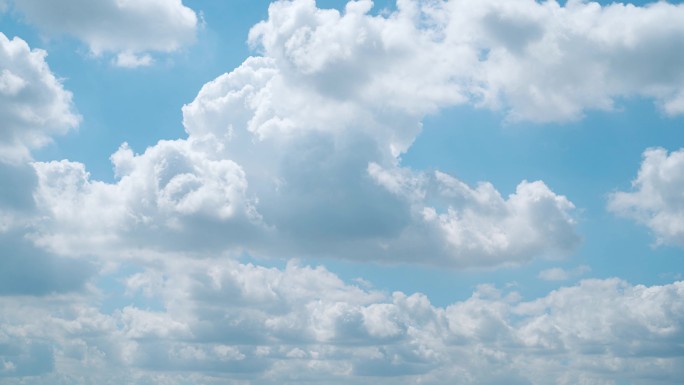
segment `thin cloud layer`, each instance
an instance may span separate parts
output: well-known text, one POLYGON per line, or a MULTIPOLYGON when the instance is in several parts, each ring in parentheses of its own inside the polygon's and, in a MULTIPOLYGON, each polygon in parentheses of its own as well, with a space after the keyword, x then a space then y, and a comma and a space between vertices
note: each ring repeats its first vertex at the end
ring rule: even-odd
POLYGON ((648 227, 655 235, 657 243, 684 246, 684 194, 684 150, 674 151, 668 154, 668 151, 662 148, 653 148, 645 151, 643 155, 643 160, 636 179, 632 183, 633 191, 625 192, 616 192, 610 195, 608 206, 609 210, 621 216, 629 218, 648 227))
POLYGON ((193 10, 183 5, 182 0, 110 0, 102 1, 74 0, 55 2, 36 0, 12 1, 13 8, 18 11, 30 22, 46 33, 57 35, 69 35, 84 42, 93 54, 98 55, 107 52, 117 55, 114 64, 124 67, 134 67, 150 65, 153 59, 147 52, 171 52, 194 42, 199 19, 193 10))
POLYGON ((616 380, 645 385, 657 377, 665 384, 675 384, 682 373, 679 346, 684 335, 684 286, 681 282, 662 286, 632 285, 618 279, 584 281, 532 301, 523 301, 516 292, 504 292, 488 285, 480 286, 469 299, 444 307, 435 307, 424 294, 383 293, 348 285, 325 269, 290 264, 282 270, 227 261, 219 262, 200 261, 169 265, 163 272, 159 267, 130 275, 122 280, 129 295, 143 295, 161 304, 161 309, 151 310, 129 305, 107 316, 78 297, 23 301, 4 297, 3 332, 0 337, 5 343, 2 375, 7 383, 76 382, 85 375, 90 381, 179 384, 189 381, 205 383, 239 383, 243 377, 253 384, 273 384, 282 382, 440 384, 450 380, 470 384, 514 383, 519 384, 609 384, 616 380), (22 374, 40 375, 33 378, 16 378, 22 374))

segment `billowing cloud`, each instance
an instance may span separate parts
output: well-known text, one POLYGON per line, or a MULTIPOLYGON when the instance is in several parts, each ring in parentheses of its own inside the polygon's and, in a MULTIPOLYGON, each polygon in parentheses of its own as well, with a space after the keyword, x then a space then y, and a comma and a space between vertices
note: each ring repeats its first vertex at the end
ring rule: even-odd
POLYGON ((198 18, 193 10, 183 5, 182 0, 110 0, 93 2, 85 0, 76 0, 62 1, 58 3, 39 0, 12 1, 14 8, 23 14, 29 22, 36 25, 40 30, 53 35, 70 35, 86 43, 93 54, 98 55, 105 52, 117 54, 114 64, 125 67, 137 67, 151 64, 153 58, 145 52, 171 52, 193 42, 198 24, 198 18))
POLYGON ((46 52, 38 49, 31 49, 25 41, 17 37, 10 40, 0 32, 0 122, 0 162, 17 164, 30 159, 30 150, 45 145, 53 135, 63 134, 79 125, 80 117, 74 110, 72 103, 72 94, 64 89, 61 83, 51 71, 45 60, 46 52))
POLYGON ((660 2, 641 7, 616 3, 604 7, 595 2, 571 1, 562 6, 556 1, 537 2, 530 0, 468 2, 464 1, 397 1, 397 11, 386 17, 367 15, 373 2, 366 0, 349 2, 343 15, 333 10, 317 10, 313 0, 290 1, 271 4, 268 20, 255 26, 250 33, 251 42, 259 46, 283 68, 322 92, 345 99, 361 99, 372 105, 376 104, 416 112, 433 110, 441 106, 465 103, 507 111, 509 119, 554 122, 579 119, 586 110, 613 110, 616 98, 638 95, 654 98, 667 114, 682 114, 684 82, 682 39, 684 35, 684 6, 660 2))
POLYGON ((93 382, 100 377, 138 384, 166 382, 238 383, 247 377, 252 384, 313 381, 317 383, 415 383, 438 384, 454 380, 466 384, 497 384, 506 379, 506 383, 533 384, 611 383, 615 380, 644 385, 657 378, 665 384, 676 384, 681 375, 684 316, 684 285, 680 282, 662 286, 632 285, 617 279, 583 281, 575 286, 562 288, 536 300, 522 301, 518 293, 502 291, 490 285, 480 285, 470 298, 444 307, 435 307, 425 295, 396 292, 389 294, 348 285, 327 270, 290 263, 283 269, 267 268, 225 260, 221 262, 211 260, 168 264, 167 270, 157 267, 130 275, 123 280, 130 295, 143 295, 161 304, 157 310, 128 306, 107 315, 73 297, 70 302, 42 303, 40 299, 21 302, 5 297, 0 341, 6 341, 0 356, 7 382, 12 384, 11 371, 50 372, 34 379, 36 383, 57 379, 68 382, 85 375, 93 382))
POLYGON ((643 160, 636 179, 632 183, 633 191, 625 192, 616 192, 610 195, 608 209, 617 214, 634 220, 646 226, 654 233, 657 243, 684 246, 684 194, 684 150, 680 149, 669 154, 664 148, 654 148, 644 151, 643 160))
MULTIPOLYGON (((173 250, 246 251, 257 255, 308 256, 450 265, 460 267, 518 264, 536 257, 555 257, 569 253, 580 240, 574 230, 573 205, 567 198, 556 194, 541 181, 520 183, 515 193, 505 200, 489 182, 473 188, 440 171, 430 175, 401 168, 399 159, 420 132, 420 118, 425 113, 369 101, 323 94, 307 81, 269 57, 248 58, 239 68, 206 84, 193 102, 183 107, 183 122, 189 138, 161 142, 137 156, 124 145, 112 158, 119 181, 113 185, 90 180, 83 165, 70 162, 34 163, 40 180, 36 198, 41 208, 50 213, 33 238, 40 244, 62 254, 151 250, 156 251, 173 250), (87 210, 66 209, 68 201, 87 210)), ((392 88, 381 92, 392 95, 392 88)))

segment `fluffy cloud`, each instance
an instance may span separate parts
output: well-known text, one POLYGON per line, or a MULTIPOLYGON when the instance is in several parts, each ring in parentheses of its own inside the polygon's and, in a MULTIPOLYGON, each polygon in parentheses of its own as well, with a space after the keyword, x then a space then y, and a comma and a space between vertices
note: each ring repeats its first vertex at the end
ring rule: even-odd
POLYGON ((632 95, 653 96, 668 114, 680 114, 684 84, 682 38, 684 34, 684 6, 661 2, 643 7, 621 4, 602 6, 594 2, 571 1, 562 6, 557 1, 537 2, 529 0, 501 1, 481 1, 474 5, 467 1, 397 1, 397 11, 388 17, 367 15, 372 3, 367 0, 349 2, 343 16, 332 10, 318 10, 312 0, 291 1, 271 4, 269 20, 254 27, 250 35, 251 40, 287 69, 325 93, 348 99, 353 95, 370 103, 424 112, 446 105, 469 102, 483 107, 506 110, 510 119, 546 122, 579 119, 586 109, 612 110, 616 98, 632 95))
POLYGON ((50 141, 51 136, 65 133, 78 125, 81 118, 74 112, 71 93, 65 90, 60 82, 51 71, 45 60, 46 52, 38 49, 31 49, 26 42, 17 37, 10 40, 0 32, 0 122, 0 162, 20 163, 30 158, 30 149, 41 147, 50 141))
MULTIPOLYGON (((93 274, 95 269, 89 262, 64 259, 37 247, 25 237, 38 215, 33 194, 38 185, 37 173, 27 162, 31 159, 31 150, 47 144, 54 135, 63 134, 79 125, 80 117, 74 112, 71 93, 65 90, 45 62, 46 53, 41 50, 31 49, 26 42, 17 37, 10 40, 0 32, 0 182, 0 288, 0 295, 44 295, 82 290, 86 282, 93 274)), ((26 347, 32 352, 38 354, 45 351, 44 343, 26 347)))
POLYGON ((613 109, 614 99, 632 94, 652 97, 670 113, 675 113, 682 82, 679 50, 671 50, 680 43, 683 7, 662 3, 642 7, 576 2, 509 2, 485 1, 473 6, 465 2, 398 1, 396 12, 383 16, 370 16, 371 1, 349 2, 343 12, 318 9, 312 0, 272 3, 268 19, 252 28, 249 40, 263 55, 247 59, 240 67, 204 85, 194 101, 183 107, 183 122, 189 138, 160 144, 136 156, 124 148, 112 157, 121 181, 111 185, 88 180, 82 165, 70 164, 85 180, 81 186, 44 187, 59 178, 58 166, 35 164, 42 184, 37 197, 50 214, 33 239, 64 254, 74 250, 117 250, 135 244, 142 249, 190 248, 199 244, 189 233, 198 235, 208 249, 290 256, 299 254, 360 259, 421 261, 459 266, 488 266, 518 263, 535 257, 567 254, 577 244, 571 202, 539 181, 521 183, 507 199, 487 182, 473 188, 442 172, 430 174, 403 168, 400 159, 420 133, 422 117, 445 107, 465 103, 506 110, 510 119, 561 121, 579 118, 587 108, 613 109), (93 213, 105 206, 103 214, 58 214, 49 206, 57 201, 50 194, 73 193, 72 202, 91 202, 93 213), (84 239, 59 245, 79 233, 84 239), (652 60, 668 54, 671 61, 652 60), (662 68, 653 67, 656 62, 669 63, 662 68), (93 247, 78 248, 79 241, 93 247))
POLYGON ((106 51, 117 54, 114 64, 125 67, 134 67, 148 65, 152 62, 151 56, 144 53, 149 51, 168 52, 174 51, 194 41, 198 22, 198 18, 194 11, 183 5, 181 0, 111 0, 94 2, 85 0, 70 0, 57 3, 38 0, 13 1, 14 8, 24 14, 29 22, 36 25, 42 30, 51 34, 66 34, 84 41, 96 56, 106 51))
POLYGON ((640 169, 636 178, 632 183, 633 191, 627 192, 616 192, 610 195, 608 209, 617 214, 634 220, 645 225, 654 232, 657 244, 668 244, 684 246, 684 194, 684 150, 675 151, 669 154, 665 149, 659 148, 645 150, 640 169))
POLYGON ((35 192, 36 206, 46 217, 34 226, 41 235, 33 237, 37 243, 62 254, 73 255, 95 254, 100 255, 109 253, 97 250, 103 247, 114 247, 112 254, 148 247, 152 244, 163 250, 179 250, 188 249, 200 251, 221 239, 223 247, 238 247, 249 240, 249 234, 259 227, 261 221, 251 202, 245 198, 247 184, 243 170, 232 161, 223 159, 210 159, 206 153, 193 150, 191 141, 165 141, 149 149, 145 154, 136 157, 125 144, 112 157, 120 181, 116 185, 91 180, 82 164, 68 161, 38 162, 33 164, 38 176, 38 186, 35 192), (56 224, 60 231, 47 234, 56 224))
POLYGON ((239 68, 205 85, 193 102, 183 107, 183 122, 189 135, 188 139, 161 142, 137 156, 124 145, 112 158, 119 181, 113 185, 90 180, 83 165, 68 162, 34 163, 40 182, 35 196, 41 208, 50 213, 33 239, 59 253, 101 253, 104 249, 118 253, 127 248, 155 250, 245 250, 255 255, 308 256, 444 264, 460 267, 517 264, 536 257, 565 255, 579 243, 571 214, 574 206, 567 198, 555 194, 542 181, 520 183, 515 194, 505 199, 487 182, 474 189, 440 171, 431 176, 401 168, 399 158, 419 133, 421 113, 379 103, 324 94, 270 57, 248 58, 239 68))
POLYGON ((106 315, 76 297, 21 301, 10 298, 1 299, 4 309, 0 341, 6 341, 0 354, 6 382, 30 380, 19 373, 40 375, 34 382, 59 379, 64 383, 82 378, 92 381, 106 377, 132 383, 182 383, 188 380, 205 383, 236 383, 247 378, 254 384, 313 381, 317 383, 418 383, 435 384, 458 380, 466 384, 518 383, 523 384, 611 384, 613 380, 645 385, 657 377, 664 384, 675 384, 681 376, 682 354, 677 348, 684 335, 684 285, 680 282, 662 286, 632 285, 617 279, 583 281, 575 286, 562 288, 536 300, 522 301, 517 293, 501 291, 489 285, 479 286, 471 297, 443 308, 433 306, 424 294, 383 293, 348 285, 323 268, 304 267, 292 262, 283 269, 266 268, 229 261, 206 261, 183 262, 136 273, 123 280, 132 296, 139 292, 160 302, 160 309, 152 310, 129 305, 106 315), (172 368, 173 374, 161 374, 172 368))

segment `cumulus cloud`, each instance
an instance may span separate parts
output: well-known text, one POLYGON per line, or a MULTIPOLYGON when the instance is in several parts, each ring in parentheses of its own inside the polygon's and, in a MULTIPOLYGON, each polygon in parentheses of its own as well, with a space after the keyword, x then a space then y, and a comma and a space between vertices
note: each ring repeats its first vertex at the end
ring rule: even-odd
POLYGON ((372 3, 368 0, 349 2, 343 15, 333 10, 317 10, 313 0, 292 1, 271 4, 268 20, 255 26, 250 33, 250 40, 281 66, 323 92, 347 99, 352 95, 370 103, 423 112, 443 106, 469 102, 486 108, 505 109, 510 119, 555 122, 579 119, 586 110, 613 110, 616 98, 633 95, 653 97, 666 113, 674 115, 682 113, 681 104, 684 83, 682 39, 684 35, 684 6, 660 2, 642 7, 617 3, 606 6, 593 2, 571 1, 562 6, 557 1, 537 2, 529 0, 501 1, 481 1, 474 5, 467 1, 397 1, 397 11, 386 17, 367 15, 372 3), (332 77, 333 73, 350 75, 332 77))
POLYGON ((64 34, 74 37, 86 43, 93 54, 98 55, 107 52, 117 54, 114 64, 125 67, 136 67, 152 64, 152 57, 145 52, 172 52, 193 42, 198 24, 198 18, 193 10, 183 5, 182 0, 111 0, 94 2, 85 0, 76 0, 62 1, 58 3, 39 0, 12 1, 14 8, 23 14, 29 22, 35 25, 44 32, 54 35, 64 34))
POLYGON ((283 269, 266 268, 237 262, 207 260, 172 264, 135 274, 125 281, 133 292, 145 290, 162 303, 162 309, 152 310, 129 306, 105 315, 78 298, 19 301, 5 297, 0 340, 11 341, 0 354, 6 370, 47 371, 35 380, 58 379, 66 382, 85 375, 91 380, 106 377, 129 383, 183 383, 191 378, 202 383, 238 383, 247 376, 254 385, 288 382, 418 383, 435 384, 453 381, 469 384, 511 383, 530 384, 610 383, 615 380, 644 385, 657 378, 665 384, 676 384, 681 375, 682 354, 677 347, 684 336, 683 283, 646 287, 615 279, 583 281, 531 301, 522 301, 519 294, 484 285, 477 288, 471 297, 442 308, 434 306, 423 294, 384 293, 347 284, 325 269, 289 264, 283 269), (53 367, 38 365, 38 361, 52 362, 53 367), (40 352, 31 352, 31 346, 44 347, 40 352))
POLYGON ((249 40, 261 54, 203 86, 194 101, 183 107, 183 122, 189 138, 159 144, 137 155, 123 148, 111 157, 121 179, 112 185, 89 180, 83 165, 67 165, 81 175, 77 186, 50 187, 65 166, 35 164, 41 185, 37 198, 50 215, 33 239, 64 254, 76 250, 117 250, 135 243, 139 248, 161 250, 204 243, 209 250, 246 250, 254 254, 311 255, 348 258, 450 264, 456 266, 491 266, 519 263, 536 257, 568 254, 578 242, 572 217, 573 206, 569 199, 552 191, 543 181, 524 182, 506 199, 486 181, 472 188, 450 175, 409 170, 401 165, 401 157, 420 133, 422 117, 445 107, 465 103, 507 111, 509 119, 560 121, 579 118, 587 108, 612 109, 616 98, 632 95, 651 96, 671 114, 682 87, 679 45, 683 7, 660 2, 644 7, 576 2, 556 3, 482 1, 475 6, 465 2, 398 1, 396 11, 387 15, 370 15, 371 1, 349 2, 343 11, 318 9, 312 0, 272 3, 268 19, 252 28, 249 40), (93 213, 105 206, 103 214, 58 213, 50 207, 58 201, 49 194, 71 194, 71 201, 92 203, 93 213), (198 229, 199 242, 178 229, 198 229), (84 238, 69 245, 65 242, 79 233, 84 238), (652 60, 667 54, 671 61, 652 60), (662 68, 652 67, 657 62, 668 63, 662 68), (79 249, 79 241, 91 246, 79 249))
POLYGON ((578 244, 570 200, 551 191, 542 181, 524 182, 506 200, 487 182, 473 189, 445 173, 426 174, 401 168, 399 156, 407 150, 420 131, 420 114, 401 108, 325 94, 286 68, 281 68, 273 58, 261 57, 247 59, 239 68, 206 84, 193 102, 183 107, 183 122, 189 138, 162 142, 137 155, 125 146, 111 157, 119 181, 112 185, 90 180, 83 165, 70 162, 34 163, 40 182, 35 196, 41 208, 51 213, 33 239, 59 253, 103 253, 95 250, 120 250, 131 247, 156 250, 195 249, 246 251, 256 255, 307 256, 444 264, 460 267, 517 264, 536 257, 565 255, 578 244), (65 209, 67 202, 90 209, 84 210, 65 209))
MULTIPOLYGON (((38 178, 35 170, 28 162, 31 158, 31 151, 50 142, 53 136, 62 134, 77 127, 81 118, 74 110, 71 93, 65 90, 45 61, 46 54, 43 50, 32 49, 20 38, 9 39, 0 32, 0 241, 0 295, 45 295, 83 290, 86 282, 94 273, 94 266, 86 261, 77 261, 59 257, 35 245, 25 237, 37 219, 38 214, 33 195, 38 185, 38 178)), ((15 366, 27 359, 21 353, 16 359, 16 364, 5 363, 5 369, 22 375, 28 374, 21 368, 15 366)), ((43 354, 47 346, 37 343, 26 347, 31 354, 43 354)), ((40 364, 29 360, 32 365, 44 365, 49 369, 50 363, 41 359, 40 364)), ((4 374, 0 363, 0 377, 4 374)))
POLYGON ((615 192, 609 196, 608 209, 620 216, 626 217, 646 226, 654 233, 657 243, 684 246, 684 194, 684 150, 674 151, 668 154, 668 151, 662 148, 653 148, 645 151, 643 155, 643 160, 636 179, 632 183, 632 191, 626 192, 615 192))
POLYGON ((52 136, 66 133, 79 125, 80 117, 74 110, 71 93, 65 90, 60 82, 51 71, 45 60, 46 52, 38 49, 31 49, 25 41, 17 37, 10 40, 0 32, 0 122, 0 163, 19 163, 30 159, 30 150, 41 147, 50 141, 52 136))

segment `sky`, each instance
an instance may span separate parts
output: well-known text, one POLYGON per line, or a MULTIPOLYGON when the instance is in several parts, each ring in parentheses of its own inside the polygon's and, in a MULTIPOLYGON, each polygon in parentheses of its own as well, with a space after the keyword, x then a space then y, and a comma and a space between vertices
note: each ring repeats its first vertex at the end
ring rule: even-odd
POLYGON ((678 2, 614 2, 506 0, 278 0, 60 0, 0 0, 0 384, 402 384, 575 385, 679 384, 684 375, 684 37, 684 6, 678 2))

